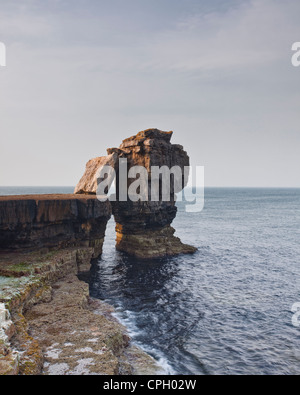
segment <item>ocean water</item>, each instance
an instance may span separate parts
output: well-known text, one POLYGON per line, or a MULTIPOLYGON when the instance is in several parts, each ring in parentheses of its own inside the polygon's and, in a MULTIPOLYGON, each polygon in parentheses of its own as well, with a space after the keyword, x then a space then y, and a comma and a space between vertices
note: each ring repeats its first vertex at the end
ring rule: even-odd
MULTIPOLYGON (((104 300, 116 307, 116 315, 128 328, 134 342, 156 358, 168 374, 300 374, 300 328, 292 325, 292 305, 300 302, 300 189, 226 189, 208 188, 205 192, 205 209, 198 213, 185 213, 183 203, 178 203, 179 212, 173 224, 182 240, 199 248, 197 254, 149 261, 145 262, 115 251, 114 220, 109 221, 106 237, 103 256, 93 264, 89 279, 91 296, 104 300)), ((33 188, 32 193, 71 193, 72 188, 38 190, 33 188)), ((7 194, 30 193, 19 188, 7 194)), ((0 187, 0 195, 5 193, 0 187)))
POLYGON ((157 359, 169 374, 296 374, 300 374, 300 329, 292 325, 292 305, 300 300, 300 189, 207 189, 205 193, 205 209, 199 213, 186 213, 181 202, 174 226, 183 241, 198 247, 198 252, 191 256, 182 256, 145 262, 114 251, 114 223, 112 219, 109 224, 102 258, 92 266, 90 281, 91 296, 105 300, 116 307, 118 318, 128 327, 135 342, 157 359))

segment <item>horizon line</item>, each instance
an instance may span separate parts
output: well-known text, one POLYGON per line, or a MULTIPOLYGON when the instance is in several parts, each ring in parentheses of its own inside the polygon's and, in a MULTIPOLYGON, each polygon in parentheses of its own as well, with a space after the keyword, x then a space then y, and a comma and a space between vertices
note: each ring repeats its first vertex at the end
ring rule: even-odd
MULTIPOLYGON (((300 186, 222 186, 210 185, 208 186, 204 186, 204 189, 209 188, 242 188, 240 189, 246 188, 261 189, 259 188, 270 189, 300 189, 300 186)), ((74 188, 74 190, 76 186, 68 185, 0 185, 0 188, 74 188)), ((188 186, 183 189, 190 188, 201 188, 201 186, 188 186)))

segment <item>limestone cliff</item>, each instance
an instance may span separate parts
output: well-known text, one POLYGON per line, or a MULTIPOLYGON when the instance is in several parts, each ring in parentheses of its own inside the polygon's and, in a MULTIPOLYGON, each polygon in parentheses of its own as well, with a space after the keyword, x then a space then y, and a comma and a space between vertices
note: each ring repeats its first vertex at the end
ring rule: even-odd
POLYGON ((111 216, 111 207, 109 202, 99 202, 95 196, 83 195, 39 195, 37 196, 14 196, 0 197, 0 250, 7 250, 45 248, 60 248, 72 246, 86 246, 95 247, 99 256, 102 250, 102 246, 104 239, 107 222, 111 216))

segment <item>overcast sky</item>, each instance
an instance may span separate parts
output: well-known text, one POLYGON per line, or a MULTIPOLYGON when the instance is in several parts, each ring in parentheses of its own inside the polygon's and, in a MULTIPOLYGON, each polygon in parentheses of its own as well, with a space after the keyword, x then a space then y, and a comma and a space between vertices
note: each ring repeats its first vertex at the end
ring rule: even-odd
POLYGON ((206 186, 265 186, 300 187, 300 68, 291 66, 292 44, 300 39, 300 0, 294 0, 67 0, 0 0, 0 40, 7 46, 7 67, 0 67, 0 185, 75 185, 83 174, 86 162, 91 158, 106 155, 106 148, 120 145, 122 140, 142 130, 153 127, 174 132, 173 142, 184 145, 190 156, 193 165, 205 166, 206 186))

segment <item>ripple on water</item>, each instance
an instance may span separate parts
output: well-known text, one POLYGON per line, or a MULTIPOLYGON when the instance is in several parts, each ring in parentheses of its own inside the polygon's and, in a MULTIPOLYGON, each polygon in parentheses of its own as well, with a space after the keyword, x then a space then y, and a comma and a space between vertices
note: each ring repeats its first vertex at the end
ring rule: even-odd
POLYGON ((299 241, 300 219, 300 190, 210 189, 206 191, 206 206, 202 213, 185 213, 181 205, 174 226, 183 241, 199 247, 199 251, 194 255, 143 262, 114 251, 114 223, 110 221, 102 260, 93 266, 90 283, 92 296, 104 299, 117 307, 117 316, 129 329, 134 340, 164 365, 168 373, 193 374, 300 374, 300 329, 292 326, 291 321, 292 317, 291 308, 295 302, 300 302, 300 245, 299 241))

